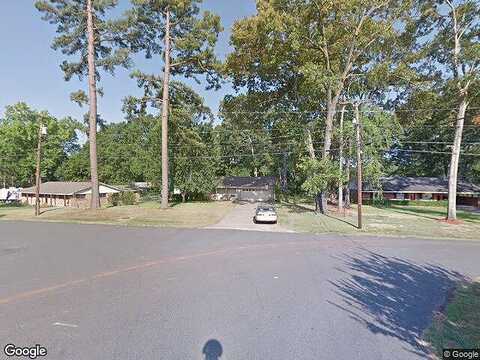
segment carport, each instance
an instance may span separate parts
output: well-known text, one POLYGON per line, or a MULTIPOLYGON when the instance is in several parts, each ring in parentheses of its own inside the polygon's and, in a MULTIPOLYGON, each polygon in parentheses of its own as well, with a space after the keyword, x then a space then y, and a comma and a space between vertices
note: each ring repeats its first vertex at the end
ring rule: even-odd
POLYGON ((233 176, 222 178, 218 186, 217 186, 215 198, 218 200, 235 200, 253 202, 270 202, 275 200, 275 188, 276 178, 267 176, 261 177, 242 177, 233 176))

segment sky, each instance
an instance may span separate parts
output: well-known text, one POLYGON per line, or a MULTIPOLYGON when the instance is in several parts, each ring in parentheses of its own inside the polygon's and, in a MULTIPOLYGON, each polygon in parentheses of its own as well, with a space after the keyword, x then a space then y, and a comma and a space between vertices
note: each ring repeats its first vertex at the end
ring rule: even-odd
MULTIPOLYGON (((0 117, 4 115, 5 106, 22 101, 37 110, 47 110, 53 115, 60 118, 70 116, 80 120, 87 110, 70 101, 70 93, 82 89, 87 92, 87 81, 80 82, 75 78, 68 82, 64 82, 63 73, 59 66, 65 58, 61 52, 51 49, 51 44, 55 34, 55 26, 41 20, 41 15, 34 6, 34 0, 3 1, 0 17, 0 97, 0 117)), ((122 105, 122 98, 128 95, 140 95, 141 91, 137 87, 135 81, 129 78, 129 74, 135 67, 146 73, 161 73, 163 65, 159 59, 146 60, 142 55, 134 56, 134 67, 129 70, 118 68, 114 77, 104 73, 100 85, 106 94, 99 99, 98 110, 102 118, 109 122, 118 122, 124 119, 121 109, 122 105)), ((230 52, 229 40, 233 23, 237 20, 255 14, 255 0, 204 0, 201 8, 214 12, 221 17, 224 31, 220 36, 216 49, 219 57, 223 58, 230 52)), ((192 81, 186 82, 204 97, 207 105, 216 113, 220 102, 226 94, 235 93, 228 83, 217 91, 213 90, 205 91, 205 84, 199 85, 192 81)), ((129 0, 120 0, 118 12, 129 7, 129 0)))

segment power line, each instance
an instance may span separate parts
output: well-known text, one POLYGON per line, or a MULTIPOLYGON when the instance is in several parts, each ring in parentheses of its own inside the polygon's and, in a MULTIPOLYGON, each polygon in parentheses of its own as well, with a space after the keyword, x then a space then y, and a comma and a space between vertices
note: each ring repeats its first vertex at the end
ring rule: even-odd
MULTIPOLYGON (((327 114, 328 110, 305 111, 299 110, 280 110, 270 111, 221 111, 215 114, 219 116, 227 114, 237 115, 245 115, 250 114, 254 115, 259 114, 267 114, 271 115, 278 114, 327 114)), ((413 109, 394 109, 390 110, 386 109, 364 109, 358 111, 361 113, 389 113, 393 114, 401 112, 420 112, 435 111, 439 112, 448 111, 456 111, 459 109, 455 107, 451 108, 435 108, 413 109)), ((480 107, 469 107, 466 111, 480 110, 480 107)), ((344 112, 347 113, 353 113, 356 111, 353 109, 345 109, 344 112)), ((339 113, 343 110, 337 108, 336 112, 339 113)))
POLYGON ((455 128, 459 127, 466 128, 476 128, 480 129, 480 125, 469 124, 465 124, 461 126, 454 124, 437 124, 433 125, 429 124, 421 124, 423 125, 408 126, 403 129, 421 128, 455 128))
MULTIPOLYGON (((453 142, 433 141, 399 141, 400 144, 429 144, 450 145, 454 145, 453 142)), ((480 142, 462 142, 462 145, 480 145, 480 142)))
MULTIPOLYGON (((437 154, 442 154, 449 155, 453 154, 451 152, 433 151, 424 150, 408 149, 385 149, 382 151, 387 152, 396 152, 394 151, 403 152, 420 153, 437 154)), ((460 154, 464 156, 469 156, 480 157, 480 153, 469 153, 461 152, 460 154)))
MULTIPOLYGON (((254 157, 266 155, 283 155, 287 154, 287 155, 299 153, 298 151, 282 151, 280 152, 267 152, 251 154, 252 153, 236 154, 229 155, 209 156, 176 156, 173 158, 178 159, 209 159, 230 158, 234 158, 241 157, 239 158, 250 157, 254 157)), ((331 149, 327 152, 332 152, 337 151, 340 149, 331 149)), ((316 154, 317 153, 321 153, 324 151, 320 150, 314 150, 316 154)), ((307 150, 305 150, 304 153, 307 153, 307 150)))
MULTIPOLYGON (((173 156, 176 158, 220 158, 243 157, 260 156, 269 154, 274 155, 298 153, 298 151, 288 150, 280 150, 282 151, 259 152, 253 155, 250 153, 240 153, 228 155, 208 156, 173 156)), ((381 151, 388 152, 408 152, 415 153, 438 154, 446 154, 451 155, 452 152, 432 150, 389 148, 391 149, 380 149, 381 151)), ((0 156, 0 162, 7 161, 21 160, 26 161, 33 161, 35 158, 22 157, 21 154, 15 154, 11 156, 0 156)), ((454 145, 450 142, 420 141, 408 141, 399 143, 406 144, 445 145, 454 145)), ((254 143, 254 145, 260 145, 276 147, 294 145, 301 145, 300 143, 294 142, 288 142, 284 143, 270 144, 272 143, 264 144, 254 143)), ((461 155, 470 156, 480 156, 480 153, 472 153, 462 152, 461 155)), ((462 145, 480 145, 480 142, 473 142, 471 143, 462 143, 462 145)), ((314 145, 321 145, 323 142, 315 140, 314 145)), ((333 152, 339 150, 337 148, 333 148, 328 151, 333 152)), ((315 150, 315 152, 322 152, 322 150, 315 150)), ((372 143, 368 143, 365 145, 372 145, 372 143)), ((228 143, 223 145, 229 145, 228 143)))

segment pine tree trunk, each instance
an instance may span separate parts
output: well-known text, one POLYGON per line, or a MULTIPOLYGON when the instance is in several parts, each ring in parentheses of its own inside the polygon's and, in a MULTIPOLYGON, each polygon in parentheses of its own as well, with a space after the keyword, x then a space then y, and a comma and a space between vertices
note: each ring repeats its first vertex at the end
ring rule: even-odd
POLYGON ((93 15, 92 0, 87 0, 87 22, 88 44, 88 72, 89 94, 89 134, 90 160, 91 184, 92 191, 91 198, 91 209, 98 209, 100 205, 97 156, 97 145, 96 141, 97 127, 97 98, 96 79, 95 56, 95 41, 93 15))
POLYGON ((456 211, 457 183, 458 179, 458 171, 461 147, 465 115, 468 104, 465 96, 462 96, 462 98, 457 115, 455 136, 451 159, 449 172, 448 191, 448 211, 447 220, 457 220, 456 211))
POLYGON ((162 209, 168 208, 169 193, 168 174, 169 169, 168 148, 168 126, 169 104, 169 91, 170 69, 170 48, 171 44, 170 31, 170 12, 167 8, 166 16, 165 35, 165 63, 163 83, 162 120, 162 194, 161 205, 162 209))

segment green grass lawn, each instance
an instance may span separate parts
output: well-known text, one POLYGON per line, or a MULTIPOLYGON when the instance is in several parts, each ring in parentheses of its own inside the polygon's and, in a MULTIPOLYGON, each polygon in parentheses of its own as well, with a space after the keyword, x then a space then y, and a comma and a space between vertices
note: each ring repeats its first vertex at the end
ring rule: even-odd
POLYGON ((449 224, 443 221, 446 215, 446 209, 437 207, 413 206, 393 206, 389 208, 378 208, 371 206, 363 206, 364 229, 360 231, 356 228, 357 220, 357 214, 355 204, 344 216, 333 211, 329 212, 329 215, 318 215, 314 213, 314 208, 312 204, 299 203, 295 204, 283 202, 278 207, 280 222, 282 226, 301 232, 359 234, 357 233, 382 235, 427 237, 433 238, 468 239, 480 240, 480 214, 458 210, 458 217, 463 223, 457 225, 449 224))
MULTIPOLYGON (((458 216, 462 224, 455 225, 444 222, 446 208, 418 206, 400 206, 396 205, 389 208, 378 208, 371 206, 364 206, 364 229, 360 231, 356 228, 357 215, 355 206, 344 215, 331 210, 328 215, 318 215, 314 213, 314 205, 303 202, 297 204, 282 202, 277 206, 280 226, 294 231, 320 233, 364 234, 456 239, 471 239, 480 240, 480 214, 458 210, 458 216)), ((232 209, 235 205, 229 202, 197 202, 182 204, 174 204, 167 210, 161 210, 158 202, 148 201, 138 205, 111 207, 95 211, 76 209, 51 208, 43 209, 41 217, 35 218, 33 207, 0 207, 0 220, 30 220, 109 224, 141 226, 190 227, 202 227, 215 224, 232 209)))
POLYGON ((35 217, 33 207, 25 207, 0 208, 0 220, 30 220, 87 223, 112 224, 138 226, 183 227, 203 227, 217 223, 222 217, 226 215, 233 205, 229 202, 197 202, 181 204, 175 204, 166 210, 161 210, 159 202, 145 202, 138 205, 110 207, 94 211, 81 209, 57 208, 50 208, 42 209, 42 213, 40 217, 35 217))
POLYGON ((441 357, 442 349, 447 348, 461 348, 468 349, 480 347, 480 283, 479 281, 468 284, 462 284, 453 295, 446 307, 442 312, 436 315, 432 324, 429 329, 425 332, 425 339, 433 348, 436 353, 441 357))

